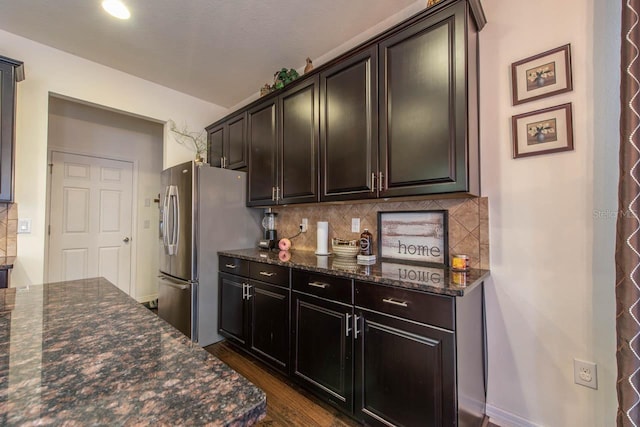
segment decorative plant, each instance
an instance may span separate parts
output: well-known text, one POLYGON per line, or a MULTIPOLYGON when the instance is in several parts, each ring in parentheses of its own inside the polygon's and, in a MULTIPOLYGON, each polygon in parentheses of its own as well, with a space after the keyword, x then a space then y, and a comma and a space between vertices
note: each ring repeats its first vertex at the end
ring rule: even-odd
POLYGON ((188 130, 186 124, 179 129, 174 121, 171 118, 168 122, 170 126, 170 131, 173 132, 175 138, 178 143, 193 149, 196 154, 196 158, 204 158, 207 148, 206 135, 204 129, 199 132, 193 132, 188 130))
POLYGON ((290 83, 299 77, 298 72, 292 68, 288 70, 285 68, 280 69, 282 70, 277 71, 274 75, 274 89, 282 89, 285 85, 290 83))
POLYGON ((293 68, 287 70, 286 68, 283 68, 274 74, 274 82, 272 85, 266 84, 260 90, 261 96, 265 95, 274 91, 282 88, 286 85, 292 82, 299 77, 299 73, 293 68))

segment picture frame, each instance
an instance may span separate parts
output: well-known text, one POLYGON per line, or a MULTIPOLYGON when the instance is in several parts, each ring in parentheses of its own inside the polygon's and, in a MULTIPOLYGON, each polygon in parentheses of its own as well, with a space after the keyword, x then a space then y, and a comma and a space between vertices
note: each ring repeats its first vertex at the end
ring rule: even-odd
POLYGON ((515 62, 511 64, 512 82, 512 104, 516 105, 567 92, 572 90, 571 50, 570 43, 550 50, 515 62))
POLYGON ((513 158, 518 158, 564 151, 574 150, 573 139, 572 110, 572 103, 567 103, 561 105, 550 107, 518 115, 512 116, 513 154, 513 158))
POLYGON ((396 211, 378 212, 378 252, 381 260, 422 265, 447 266, 449 258, 448 247, 448 210, 426 210, 424 211, 396 211))

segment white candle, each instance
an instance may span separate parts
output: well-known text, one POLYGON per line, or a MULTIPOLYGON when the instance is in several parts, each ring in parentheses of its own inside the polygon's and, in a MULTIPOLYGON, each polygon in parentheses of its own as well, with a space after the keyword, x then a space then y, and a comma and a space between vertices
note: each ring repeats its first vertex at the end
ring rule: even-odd
POLYGON ((322 221, 317 223, 317 245, 316 254, 320 254, 323 255, 328 254, 328 222, 322 221))

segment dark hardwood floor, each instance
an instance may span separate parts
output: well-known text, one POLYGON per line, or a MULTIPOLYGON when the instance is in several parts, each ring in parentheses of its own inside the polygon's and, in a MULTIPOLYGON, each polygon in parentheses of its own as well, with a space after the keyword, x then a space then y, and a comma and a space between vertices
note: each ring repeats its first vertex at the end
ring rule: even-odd
MULTIPOLYGON (((222 341, 204 348, 267 393, 267 415, 258 425, 263 427, 270 426, 300 426, 311 427, 315 426, 330 427, 353 427, 360 426, 360 424, 328 405, 313 396, 287 379, 281 374, 267 367, 254 359, 247 356, 226 342, 222 341)), ((498 427, 490 422, 488 427, 498 427)))
POLYGON ((282 375, 260 363, 246 356, 229 344, 223 341, 204 348, 267 393, 267 416, 257 425, 262 426, 299 426, 348 427, 355 427, 361 425, 335 409, 320 401, 288 380, 282 375))

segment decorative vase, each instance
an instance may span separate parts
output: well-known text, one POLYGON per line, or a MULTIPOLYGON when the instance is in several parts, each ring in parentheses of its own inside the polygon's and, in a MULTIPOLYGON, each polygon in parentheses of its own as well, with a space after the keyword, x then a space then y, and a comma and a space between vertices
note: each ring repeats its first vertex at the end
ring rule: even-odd
POLYGON ((545 82, 545 78, 541 76, 539 76, 535 79, 535 83, 537 87, 541 87, 543 86, 545 82))
POLYGON ((542 132, 538 132, 536 135, 536 139, 538 143, 540 143, 544 142, 545 138, 545 136, 542 132))

